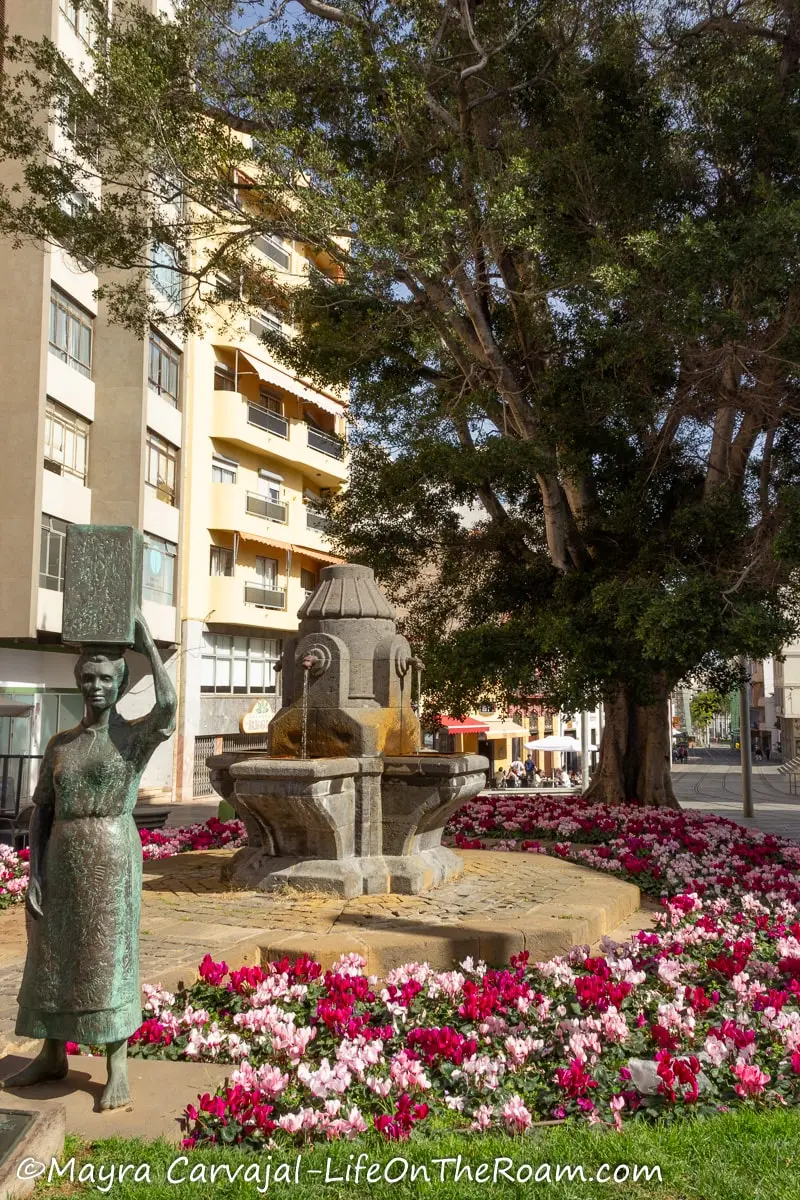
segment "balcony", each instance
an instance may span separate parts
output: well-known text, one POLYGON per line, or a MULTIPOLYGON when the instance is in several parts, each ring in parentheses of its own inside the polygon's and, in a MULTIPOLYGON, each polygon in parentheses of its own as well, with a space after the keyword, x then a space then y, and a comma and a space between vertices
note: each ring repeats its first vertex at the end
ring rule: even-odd
POLYGON ((289 422, 285 418, 254 403, 248 401, 247 416, 247 422, 257 428, 276 435, 284 439, 289 439, 289 422))
POLYGON ((248 450, 255 450, 290 467, 302 467, 306 476, 317 487, 337 487, 347 480, 348 472, 344 444, 329 434, 314 429, 316 440, 311 437, 309 427, 302 421, 284 418, 265 409, 239 392, 216 389, 213 393, 213 406, 209 432, 211 437, 248 450))
POLYGON ((330 527, 330 520, 326 517, 309 509, 306 509, 306 529, 323 532, 327 532, 330 527))
POLYGON ((246 513, 285 524, 288 522, 288 506, 284 503, 275 502, 259 494, 248 492, 246 496, 246 513))
POLYGON ((309 448, 317 450, 328 457, 340 460, 344 459, 344 444, 339 438, 307 425, 307 443, 309 448))
POLYGON ((286 589, 277 588, 268 584, 244 582, 244 597, 245 603, 259 607, 284 611, 286 607, 286 589))

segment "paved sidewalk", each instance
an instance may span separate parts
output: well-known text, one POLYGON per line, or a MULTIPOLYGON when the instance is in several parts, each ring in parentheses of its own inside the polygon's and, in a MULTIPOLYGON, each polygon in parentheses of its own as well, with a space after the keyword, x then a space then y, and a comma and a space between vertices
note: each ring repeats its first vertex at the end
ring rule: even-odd
POLYGON ((688 811, 708 812, 731 819, 747 827, 755 827, 771 833, 800 840, 800 797, 790 794, 788 777, 778 773, 780 762, 753 765, 753 796, 754 818, 743 818, 742 781, 739 754, 724 748, 712 747, 692 751, 689 764, 673 765, 673 787, 682 808, 688 811))

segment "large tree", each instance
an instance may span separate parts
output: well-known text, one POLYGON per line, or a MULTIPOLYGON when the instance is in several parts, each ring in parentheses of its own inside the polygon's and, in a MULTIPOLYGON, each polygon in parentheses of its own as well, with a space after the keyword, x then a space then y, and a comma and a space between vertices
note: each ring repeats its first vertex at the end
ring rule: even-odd
POLYGON ((352 388, 354 465, 351 489, 332 508, 339 547, 376 567, 408 609, 407 627, 423 642, 429 694, 461 711, 489 685, 571 709, 602 698, 607 716, 593 795, 671 805, 666 697, 678 680, 704 670, 726 689, 725 663, 742 652, 756 657, 776 649, 795 627, 800 505, 797 398, 800 193, 798 189, 800 9, 781 0, 707 0, 654 7, 641 0, 302 0, 274 3, 185 0, 173 22, 158 21, 123 3, 95 49, 95 81, 84 90, 49 45, 7 41, 0 150, 21 164, 25 186, 0 195, 0 223, 12 235, 65 241, 76 255, 121 272, 103 291, 111 315, 139 329, 154 315, 146 278, 153 245, 172 247, 186 283, 177 322, 196 327, 205 305, 229 298, 230 285, 213 287, 217 274, 242 276, 242 303, 290 308, 299 336, 268 338, 274 352, 308 378, 352 388), (302 290, 272 278, 251 247, 255 234, 273 231, 305 241, 311 268, 302 290), (82 159, 51 138, 35 114, 45 106, 78 138, 82 159), (95 171, 107 183, 101 205, 74 203, 95 171), (234 178, 245 190, 239 208, 228 204, 234 178))

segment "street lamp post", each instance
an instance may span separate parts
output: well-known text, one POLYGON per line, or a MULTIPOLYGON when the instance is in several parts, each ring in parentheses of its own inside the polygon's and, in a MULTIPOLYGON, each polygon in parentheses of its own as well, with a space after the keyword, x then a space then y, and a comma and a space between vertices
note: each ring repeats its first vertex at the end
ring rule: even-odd
POLYGON ((589 715, 587 711, 583 710, 580 717, 581 762, 581 781, 582 791, 586 792, 589 786, 590 777, 589 766, 589 715))
POLYGON ((740 659, 740 668, 742 672, 742 680, 739 687, 740 749, 742 776, 743 816, 746 818, 754 816, 752 789, 752 751, 750 731, 750 706, 748 664, 747 658, 743 655, 740 659))

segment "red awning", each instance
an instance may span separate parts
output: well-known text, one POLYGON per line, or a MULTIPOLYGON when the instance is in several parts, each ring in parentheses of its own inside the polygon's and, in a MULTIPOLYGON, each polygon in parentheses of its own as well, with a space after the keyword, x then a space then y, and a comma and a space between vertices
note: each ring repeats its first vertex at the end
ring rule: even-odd
POLYGON ((444 715, 439 717, 441 725, 446 728, 449 734, 478 733, 488 732, 490 726, 468 716, 460 720, 450 716, 444 715))

